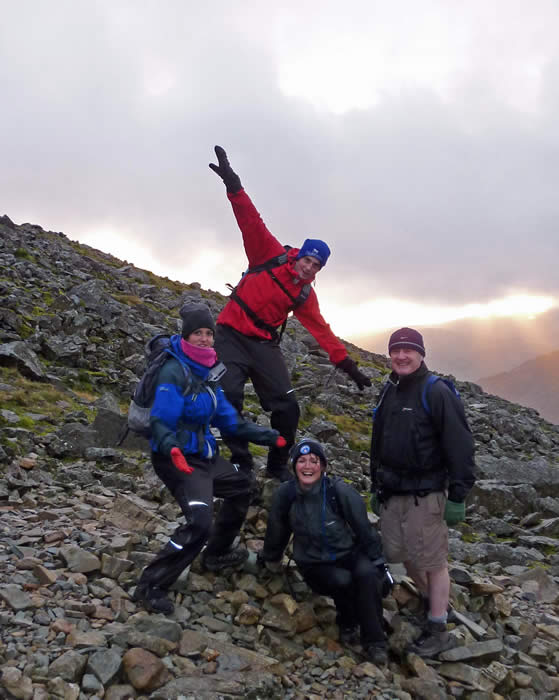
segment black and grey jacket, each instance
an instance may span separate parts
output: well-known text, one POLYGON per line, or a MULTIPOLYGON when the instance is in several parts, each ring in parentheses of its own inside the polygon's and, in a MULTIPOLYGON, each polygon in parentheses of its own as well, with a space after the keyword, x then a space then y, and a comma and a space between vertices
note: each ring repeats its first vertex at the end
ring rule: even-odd
POLYGON ((422 495, 430 492, 448 489, 448 500, 462 503, 475 482, 474 440, 466 419, 462 403, 442 380, 432 384, 429 391, 430 416, 422 405, 422 391, 426 380, 430 373, 424 363, 411 375, 400 377, 392 373, 389 380, 394 384, 385 393, 382 402, 375 413, 371 446, 371 490, 386 500, 392 494, 411 493, 422 495))
POLYGON ((283 482, 275 492, 270 510, 263 551, 260 556, 265 561, 279 561, 293 533, 293 558, 298 566, 302 568, 317 564, 336 561, 357 550, 361 551, 374 561, 382 559, 382 547, 380 537, 369 521, 363 499, 355 489, 337 477, 330 478, 325 476, 308 491, 300 489, 298 482, 283 482), (335 499, 328 496, 335 490, 335 499))

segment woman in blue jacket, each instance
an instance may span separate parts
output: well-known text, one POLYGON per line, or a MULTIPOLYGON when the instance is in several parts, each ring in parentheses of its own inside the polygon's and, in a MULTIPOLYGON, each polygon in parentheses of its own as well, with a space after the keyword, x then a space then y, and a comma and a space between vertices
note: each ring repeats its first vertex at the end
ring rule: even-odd
POLYGON ((149 611, 171 614, 175 608, 167 594, 169 588, 208 542, 203 557, 203 565, 210 570, 242 564, 247 556, 247 549, 231 547, 244 521, 249 505, 249 478, 232 464, 220 456, 215 438, 209 429, 212 425, 224 435, 234 436, 260 444, 279 447, 284 442, 277 431, 244 421, 229 402, 214 377, 219 374, 216 354, 213 348, 215 324, 209 308, 205 304, 190 302, 181 308, 182 336, 172 336, 168 360, 159 371, 150 419, 152 459, 154 470, 173 495, 180 507, 186 522, 177 528, 170 539, 153 561, 144 569, 136 589, 135 597, 149 611), (214 495, 225 499, 212 527, 214 495))

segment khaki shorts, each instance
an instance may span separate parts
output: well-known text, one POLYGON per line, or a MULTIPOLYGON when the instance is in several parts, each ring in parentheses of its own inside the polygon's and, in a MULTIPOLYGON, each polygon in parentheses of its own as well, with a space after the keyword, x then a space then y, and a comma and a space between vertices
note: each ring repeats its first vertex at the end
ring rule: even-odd
POLYGON ((380 525, 385 557, 389 563, 411 562, 419 571, 436 571, 448 566, 448 528, 443 518, 447 496, 442 492, 433 492, 423 497, 416 497, 412 495, 394 495, 381 505, 380 516, 380 525))

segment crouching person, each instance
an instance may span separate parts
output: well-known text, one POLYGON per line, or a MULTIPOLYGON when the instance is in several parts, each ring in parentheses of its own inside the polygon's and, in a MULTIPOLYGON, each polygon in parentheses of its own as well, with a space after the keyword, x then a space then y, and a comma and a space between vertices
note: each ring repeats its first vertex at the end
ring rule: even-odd
POLYGON ((337 477, 330 478, 325 475, 327 463, 322 446, 314 440, 304 439, 291 450, 291 465, 295 473, 295 479, 281 484, 274 495, 269 515, 263 550, 259 556, 260 563, 273 565, 279 563, 293 533, 293 558, 304 579, 314 592, 334 598, 341 643, 350 643, 355 640, 359 628, 361 644, 370 660, 380 665, 387 662, 386 639, 383 627, 382 608, 382 591, 385 575, 385 569, 380 538, 368 520, 365 504, 357 491, 337 477))
POLYGON ((142 573, 134 596, 148 611, 171 614, 175 608, 168 596, 168 589, 207 544, 202 561, 204 567, 213 570, 243 564, 248 554, 243 547, 231 548, 244 521, 249 504, 249 481, 246 475, 220 456, 209 426, 215 426, 222 434, 241 437, 255 443, 271 446, 280 446, 285 443, 277 431, 245 422, 227 400, 215 378, 217 362, 214 344, 215 323, 209 309, 204 303, 187 303, 181 310, 182 336, 172 336, 169 357, 157 375, 155 396, 150 416, 152 461, 155 472, 173 495, 184 515, 185 523, 177 528, 168 542, 142 573), (213 523, 213 496, 225 499, 217 517, 213 523))

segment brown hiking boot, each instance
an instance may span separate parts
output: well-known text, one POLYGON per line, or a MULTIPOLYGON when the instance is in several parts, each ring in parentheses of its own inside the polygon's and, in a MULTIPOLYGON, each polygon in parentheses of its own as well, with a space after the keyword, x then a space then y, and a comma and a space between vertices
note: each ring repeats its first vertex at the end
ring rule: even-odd
POLYGON ((455 638, 448 633, 446 624, 429 620, 426 628, 422 635, 409 647, 408 651, 416 654, 421 657, 428 658, 435 657, 440 653, 456 646, 457 642, 455 638))

